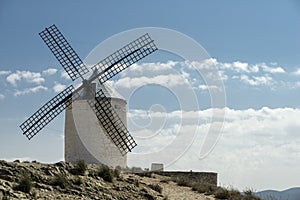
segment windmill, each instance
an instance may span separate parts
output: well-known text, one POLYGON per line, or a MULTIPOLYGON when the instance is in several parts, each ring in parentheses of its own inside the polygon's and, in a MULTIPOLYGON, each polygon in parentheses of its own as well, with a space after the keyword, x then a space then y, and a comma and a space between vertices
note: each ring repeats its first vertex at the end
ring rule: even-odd
POLYGON ((106 95, 104 83, 133 64, 157 50, 154 42, 147 33, 121 48, 98 63, 91 68, 93 71, 92 76, 85 78, 83 77, 90 71, 54 24, 40 32, 39 34, 56 58, 73 81, 80 78, 82 80, 82 84, 76 88, 72 84, 50 100, 23 123, 20 126, 23 133, 29 140, 31 139, 66 108, 71 108, 72 102, 82 99, 88 103, 106 136, 115 146, 119 151, 123 157, 137 145, 133 138, 129 133, 125 125, 113 107, 110 100, 106 95), (95 81, 101 87, 97 90, 95 86, 95 81))

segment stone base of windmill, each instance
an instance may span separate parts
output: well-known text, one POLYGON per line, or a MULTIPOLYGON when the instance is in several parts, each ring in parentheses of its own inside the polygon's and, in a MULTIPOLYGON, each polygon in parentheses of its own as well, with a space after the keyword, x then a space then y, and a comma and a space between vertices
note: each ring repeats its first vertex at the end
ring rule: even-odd
MULTIPOLYGON (((106 134, 100 125, 98 120, 87 101, 85 100, 77 100, 72 103, 72 107, 66 108, 65 123, 65 161, 73 163, 79 160, 83 160, 87 163, 92 164, 104 164, 113 167, 119 166, 123 168, 127 167, 127 156, 122 155, 119 150, 116 146, 106 134)), ((124 124, 126 125, 126 101, 122 99, 115 98, 111 98, 111 103, 114 108, 118 114, 124 124)))

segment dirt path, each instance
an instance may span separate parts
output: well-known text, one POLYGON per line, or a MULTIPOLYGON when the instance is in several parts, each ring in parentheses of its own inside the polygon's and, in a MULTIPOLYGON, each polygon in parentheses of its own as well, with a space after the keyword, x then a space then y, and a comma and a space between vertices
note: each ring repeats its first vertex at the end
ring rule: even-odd
POLYGON ((153 177, 152 178, 135 176, 143 186, 143 184, 149 185, 152 184, 158 184, 162 187, 163 187, 162 195, 168 199, 169 200, 214 200, 216 199, 210 196, 206 196, 202 194, 192 191, 190 187, 186 187, 178 186, 175 182, 168 180, 171 178, 158 175, 153 175, 153 177), (166 180, 164 181, 162 183, 162 180, 166 180))
POLYGON ((163 195, 168 197, 168 199, 173 200, 212 200, 215 198, 206 196, 204 194, 200 194, 193 191, 192 191, 190 187, 187 187, 177 186, 177 184, 173 182, 169 182, 168 184, 162 184, 163 190, 163 195))

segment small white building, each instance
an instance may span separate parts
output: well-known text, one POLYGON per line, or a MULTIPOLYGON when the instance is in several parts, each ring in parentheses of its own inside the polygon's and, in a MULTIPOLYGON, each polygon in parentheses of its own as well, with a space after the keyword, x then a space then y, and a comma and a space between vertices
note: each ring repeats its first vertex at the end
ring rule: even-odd
MULTIPOLYGON (((65 118, 65 162, 75 162, 79 160, 83 160, 87 163, 92 164, 104 164, 113 167, 119 166, 125 168, 127 165, 127 156, 121 154, 118 148, 105 133, 92 109, 85 98, 80 98, 74 101, 70 107, 66 109, 65 118)), ((94 83, 93 84, 97 91, 101 88, 110 100, 113 107, 118 114, 123 123, 127 126, 126 107, 126 100, 112 88, 108 85, 102 85, 94 83)))
POLYGON ((152 163, 151 166, 151 171, 164 171, 164 165, 161 163, 152 163))

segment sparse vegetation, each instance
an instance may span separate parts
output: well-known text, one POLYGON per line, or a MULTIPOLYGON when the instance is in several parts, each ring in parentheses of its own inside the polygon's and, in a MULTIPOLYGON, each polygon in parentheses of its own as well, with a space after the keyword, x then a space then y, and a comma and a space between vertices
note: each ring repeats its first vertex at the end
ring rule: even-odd
POLYGON ((123 170, 121 166, 117 166, 114 168, 121 172, 123 170))
POLYGON ((161 194, 163 189, 160 185, 156 184, 150 184, 149 187, 155 191, 161 194))
POLYGON ((134 180, 134 185, 137 187, 139 187, 139 180, 137 179, 134 180))
POLYGON ((132 167, 131 170, 132 173, 140 173, 144 172, 142 168, 140 167, 132 167))
POLYGON ((218 188, 214 185, 207 184, 201 183, 192 183, 192 190, 196 191, 200 193, 209 194, 213 194, 217 189, 218 188))
POLYGON ((74 184, 79 186, 79 185, 83 184, 83 182, 82 178, 78 177, 76 177, 75 181, 74 179, 74 184))
POLYGON ((71 173, 75 175, 84 175, 87 169, 87 166, 84 160, 78 160, 75 164, 74 169, 71 170, 71 173))
MULTIPOLYGON (((10 198, 5 192, 2 197, 2 200, 10 200, 10 198)), ((1 198, 1 193, 0 196, 1 198)))
POLYGON ((215 198, 220 199, 229 199, 230 195, 229 196, 229 191, 227 189, 220 187, 218 187, 214 192, 214 194, 215 198))
POLYGON ((153 173, 151 172, 142 172, 141 173, 137 173, 135 174, 141 177, 144 177, 153 178, 153 173))
POLYGON ((28 173, 23 173, 19 181, 17 187, 16 185, 14 189, 27 193, 31 193, 30 192, 32 188, 32 181, 28 173))
POLYGON ((172 177, 171 180, 177 183, 178 186, 184 186, 191 187, 193 191, 196 191, 200 193, 203 193, 207 195, 214 195, 217 199, 238 200, 260 200, 262 199, 258 197, 251 191, 253 190, 247 190, 242 193, 241 194, 238 190, 232 189, 228 189, 223 187, 219 187, 212 185, 196 182, 191 180, 186 177, 172 177))
POLYGON ((243 195, 245 200, 261 200, 261 198, 255 195, 253 191, 250 189, 245 190, 243 193, 245 194, 243 195))
POLYGON ((69 186, 69 182, 65 175, 61 174, 57 174, 54 178, 52 183, 54 186, 58 186, 63 189, 65 189, 69 186))
POLYGON ((113 176, 117 178, 121 177, 120 176, 120 170, 116 168, 115 168, 113 172, 113 176))
POLYGON ((160 180, 161 183, 169 183, 170 179, 166 179, 168 178, 160 180))
POLYGON ((97 173, 97 175, 102 178, 103 178, 104 181, 109 182, 113 182, 113 174, 108 166, 104 165, 102 165, 99 169, 97 173))
POLYGON ((201 182, 197 182, 198 179, 189 176, 189 174, 178 173, 178 176, 169 177, 147 171, 140 173, 123 172, 121 175, 119 169, 113 169, 103 165, 90 165, 86 166, 84 162, 80 161, 73 165, 67 163, 61 162, 53 164, 31 163, 18 163, 8 164, 4 161, 0 161, 0 165, 2 172, 0 179, 0 199, 45 199, 51 195, 51 199, 60 198, 63 196, 64 199, 87 199, 95 194, 113 195, 121 199, 168 199, 174 196, 180 196, 182 192, 186 195, 187 199, 193 199, 200 196, 205 196, 196 193, 201 193, 220 200, 261 200, 251 189, 241 192, 235 189, 206 184, 201 182), (70 169, 75 169, 82 174, 86 174, 86 176, 80 176, 72 174, 70 169), (170 195, 169 197, 162 193, 164 189, 170 195), (186 186, 183 188, 177 188, 181 186, 186 186), (88 169, 89 173, 85 173, 88 169), (101 181, 99 177, 102 177, 101 181))

